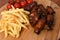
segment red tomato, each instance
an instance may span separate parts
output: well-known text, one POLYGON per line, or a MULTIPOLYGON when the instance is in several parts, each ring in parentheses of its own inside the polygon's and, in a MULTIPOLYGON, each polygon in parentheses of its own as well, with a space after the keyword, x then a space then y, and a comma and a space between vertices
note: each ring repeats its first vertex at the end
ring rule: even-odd
POLYGON ((15 3, 14 6, 16 8, 20 8, 20 4, 19 3, 15 3))
POLYGON ((8 10, 12 8, 10 3, 9 5, 8 3, 7 8, 8 10))
POLYGON ((28 4, 31 4, 33 1, 34 0, 26 0, 28 4))
POLYGON ((25 0, 21 0, 20 3, 21 7, 25 7, 27 4, 25 0))

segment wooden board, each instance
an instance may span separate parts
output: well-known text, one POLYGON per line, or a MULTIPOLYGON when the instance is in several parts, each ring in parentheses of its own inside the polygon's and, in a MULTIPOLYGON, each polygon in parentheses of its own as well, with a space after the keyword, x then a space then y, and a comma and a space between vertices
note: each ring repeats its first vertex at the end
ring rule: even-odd
POLYGON ((60 40, 60 29, 58 35, 57 40, 60 40))
MULTIPOLYGON (((59 20, 60 16, 60 7, 59 7, 54 3, 52 2, 50 5, 53 7, 56 12, 55 19, 55 21, 54 30, 50 31, 44 30, 38 35, 34 33, 34 28, 33 28, 30 26, 29 25, 29 30, 24 30, 21 34, 19 38, 14 38, 11 36, 9 35, 6 39, 4 36, 4 32, 0 33, 0 40, 57 40, 58 35, 59 31, 60 26, 59 28, 60 22, 60 18, 59 20)), ((6 5, 0 9, 0 12, 6 8, 6 5)))
POLYGON ((8 1, 9 0, 0 0, 0 9, 1 7, 1 6, 5 5, 8 1))

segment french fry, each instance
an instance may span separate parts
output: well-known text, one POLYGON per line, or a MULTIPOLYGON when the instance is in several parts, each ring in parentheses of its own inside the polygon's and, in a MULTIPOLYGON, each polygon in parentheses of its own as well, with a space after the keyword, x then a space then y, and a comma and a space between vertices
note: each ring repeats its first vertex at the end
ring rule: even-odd
POLYGON ((0 20, 0 32, 4 32, 3 31, 5 32, 5 37, 9 36, 7 35, 9 34, 14 37, 18 38, 19 36, 20 31, 21 32, 22 27, 26 29, 27 29, 27 26, 25 26, 29 24, 28 17, 29 13, 30 14, 29 12, 24 10, 23 8, 19 9, 20 8, 15 9, 11 4, 12 8, 12 10, 11 8, 8 12, 8 10, 4 11, 1 12, 2 18, 0 20), (24 24, 23 25, 23 23, 24 23, 24 24))
POLYGON ((29 23, 29 22, 25 15, 21 12, 20 13, 22 16, 22 18, 23 16, 26 21, 28 25, 29 23))
POLYGON ((5 33, 5 37, 7 37, 8 36, 7 25, 5 22, 4 29, 5 33))
POLYGON ((12 6, 14 5, 11 5, 12 9, 14 10, 16 9, 12 6))
POLYGON ((14 29, 15 34, 17 34, 17 29, 15 29, 19 26, 15 26, 14 29))
POLYGON ((27 11, 22 11, 26 14, 29 15, 31 13, 27 11))
POLYGON ((18 16, 23 22, 27 22, 21 17, 22 16, 17 13, 11 13, 16 16, 18 16))
POLYGON ((7 28, 3 28, 5 29, 5 37, 9 36, 8 35, 7 28))
POLYGON ((20 26, 26 29, 27 29, 27 27, 21 23, 16 19, 17 23, 18 22, 20 26))
POLYGON ((16 38, 20 37, 19 36, 20 31, 21 33, 21 27, 18 27, 17 29, 17 33, 16 38))
POLYGON ((17 32, 16 38, 20 37, 19 36, 19 32, 17 32))
MULTIPOLYGON (((23 23, 23 21, 19 18, 15 18, 19 20, 19 22, 23 23)), ((25 23, 25 22, 24 21, 24 23, 25 23)))
POLYGON ((10 32, 9 32, 7 33, 9 34, 14 37, 16 36, 12 33, 10 32))
POLYGON ((13 30, 11 26, 9 26, 9 29, 7 30, 10 30, 15 36, 15 31, 13 30))

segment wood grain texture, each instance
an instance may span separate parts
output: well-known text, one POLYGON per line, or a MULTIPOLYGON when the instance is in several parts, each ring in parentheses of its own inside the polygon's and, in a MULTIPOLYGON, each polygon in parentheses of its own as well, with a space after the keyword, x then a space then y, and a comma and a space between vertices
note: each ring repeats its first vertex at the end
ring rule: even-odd
POLYGON ((8 2, 8 0, 0 0, 0 8, 8 2))
POLYGON ((57 40, 60 40, 60 29, 58 35, 57 40))
MULTIPOLYGON (((48 1, 49 3, 48 4, 46 3, 47 1, 48 0, 44 1, 45 0, 41 0, 43 1, 39 0, 38 1, 36 0, 38 3, 42 3, 45 7, 46 6, 48 5, 53 7, 56 12, 55 17, 55 21, 54 30, 50 31, 44 30, 38 35, 34 33, 34 28, 32 28, 29 24, 29 30, 23 30, 23 33, 22 31, 19 38, 13 38, 10 34, 6 39, 4 36, 4 32, 0 33, 0 40, 57 40, 60 27, 59 24, 60 26, 60 7, 55 4, 55 3, 48 1)), ((0 7, 0 12, 5 9, 7 4, 6 5, 1 8, 0 7)))
POLYGON ((56 3, 56 4, 60 6, 60 0, 50 0, 52 1, 56 3))

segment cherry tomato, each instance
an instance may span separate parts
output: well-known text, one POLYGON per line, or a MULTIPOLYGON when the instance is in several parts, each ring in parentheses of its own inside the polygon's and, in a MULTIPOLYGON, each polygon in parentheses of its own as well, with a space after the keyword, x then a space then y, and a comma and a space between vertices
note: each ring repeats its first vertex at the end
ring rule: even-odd
POLYGON ((8 3, 7 8, 8 10, 12 8, 10 3, 9 5, 8 3))
POLYGON ((31 4, 33 1, 34 0, 26 0, 28 4, 31 4))
POLYGON ((14 6, 16 8, 20 8, 20 4, 19 3, 15 3, 14 6))
POLYGON ((21 0, 20 3, 21 7, 25 7, 27 4, 25 0, 21 0))

